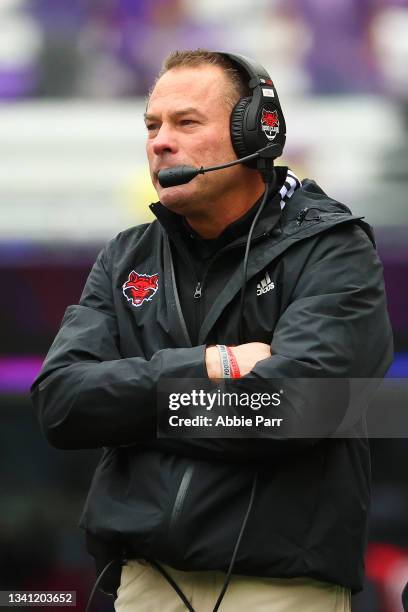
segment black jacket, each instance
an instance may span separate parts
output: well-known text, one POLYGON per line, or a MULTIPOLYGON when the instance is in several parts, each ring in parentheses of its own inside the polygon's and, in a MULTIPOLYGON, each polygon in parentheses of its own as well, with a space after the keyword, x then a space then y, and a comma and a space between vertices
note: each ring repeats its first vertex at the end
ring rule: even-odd
MULTIPOLYGON (((169 236, 158 221, 124 231, 108 244, 96 260, 78 305, 70 306, 31 393, 49 443, 65 449, 104 447, 80 523, 87 531, 90 550, 102 564, 110 555, 153 558, 183 570, 226 570, 248 502, 254 471, 259 472, 255 499, 234 567, 234 573, 278 577, 309 576, 350 587, 354 591, 361 589, 370 486, 368 442, 363 438, 283 439, 156 439, 156 389, 161 378, 206 378, 205 345, 215 343, 238 344, 238 308, 242 274, 241 266, 233 268, 221 257, 217 265, 217 293, 211 295, 193 347, 181 310, 196 305, 179 302, 169 236), (157 290, 138 307, 126 298, 122 288, 131 272, 158 277, 157 290)), ((369 226, 342 205, 329 198, 313 181, 305 180, 284 209, 277 225, 271 222, 272 203, 267 205, 258 223, 249 259, 244 312, 245 341, 270 342, 272 357, 257 363, 249 377, 262 381, 278 378, 375 378, 384 376, 392 360, 391 332, 386 309, 382 271, 369 226), (267 272, 276 289, 257 296, 257 287, 267 272)), ((325 398, 318 410, 331 412, 332 398, 325 398)))

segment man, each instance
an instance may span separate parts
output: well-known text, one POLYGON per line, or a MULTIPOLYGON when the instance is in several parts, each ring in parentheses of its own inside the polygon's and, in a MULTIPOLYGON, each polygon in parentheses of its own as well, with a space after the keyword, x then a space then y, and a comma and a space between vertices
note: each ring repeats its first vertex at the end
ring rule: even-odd
MULTIPOLYGON (((364 437, 328 438, 332 429, 318 439, 263 439, 157 438, 156 433, 156 400, 158 384, 164 378, 217 379, 235 370, 240 379, 264 388, 271 379, 338 379, 383 377, 391 361, 391 333, 386 310, 382 273, 369 227, 342 205, 329 198, 312 180, 301 182, 285 167, 276 168, 267 193, 263 174, 251 163, 201 175, 186 184, 162 187, 158 172, 183 165, 197 167, 224 164, 245 153, 237 126, 251 104, 260 99, 257 117, 266 118, 259 137, 283 143, 283 119, 271 78, 254 79, 237 57, 200 50, 171 54, 149 97, 146 110, 147 152, 152 180, 161 201, 151 206, 157 221, 125 231, 108 244, 95 263, 78 306, 69 307, 37 381, 33 384, 33 398, 49 441, 58 448, 104 448, 81 522, 87 531, 89 551, 95 556, 104 588, 117 596, 115 607, 118 612, 196 610, 238 610, 324 612, 350 610, 350 592, 361 589, 369 496, 369 449, 364 437), (248 258, 245 254, 249 234, 253 231, 248 258), (259 92, 276 105, 272 111, 259 92), (247 263, 243 284, 243 260, 247 263)), ((338 409, 335 395, 308 404, 306 400, 287 409, 285 418, 305 420, 315 408, 323 419, 338 409)))

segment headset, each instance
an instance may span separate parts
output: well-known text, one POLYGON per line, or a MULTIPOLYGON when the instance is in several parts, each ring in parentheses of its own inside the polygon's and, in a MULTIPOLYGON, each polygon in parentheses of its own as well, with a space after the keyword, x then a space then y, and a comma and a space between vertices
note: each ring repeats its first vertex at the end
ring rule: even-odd
MULTIPOLYGON (((197 168, 190 166, 176 166, 160 170, 158 174, 158 180, 162 187, 168 187, 184 184, 192 180, 196 176, 207 172, 226 168, 242 163, 249 167, 259 169, 265 181, 267 168, 272 168, 274 160, 282 154, 286 139, 286 124, 276 89, 271 78, 266 70, 257 61, 241 55, 221 52, 215 52, 229 60, 248 80, 247 84, 253 95, 243 97, 238 101, 231 112, 230 123, 231 142, 238 159, 225 164, 215 166, 197 168)), ((269 182, 271 176, 269 172, 269 182)))
MULTIPOLYGON (((277 147, 275 157, 281 156, 286 140, 286 124, 276 89, 272 80, 265 68, 254 60, 241 55, 229 53, 219 53, 238 66, 248 76, 248 87, 252 90, 252 95, 240 99, 236 104, 231 113, 230 124, 231 139, 234 150, 239 159, 254 153, 270 144, 280 145, 280 153, 277 147)), ((256 158, 242 163, 250 167, 256 167, 256 158)))

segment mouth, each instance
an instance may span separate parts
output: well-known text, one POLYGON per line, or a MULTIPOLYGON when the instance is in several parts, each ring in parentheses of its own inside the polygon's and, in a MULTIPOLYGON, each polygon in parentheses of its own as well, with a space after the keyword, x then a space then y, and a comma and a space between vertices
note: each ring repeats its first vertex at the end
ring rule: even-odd
POLYGON ((171 166, 164 166, 153 172, 154 182, 154 183, 159 185, 161 189, 168 189, 171 187, 163 187, 160 183, 158 175, 159 175, 159 172, 170 169, 171 168, 179 167, 181 164, 175 164, 171 166))
POLYGON ((186 164, 180 163, 176 163, 178 164, 174 164, 166 166, 159 167, 159 168, 153 171, 153 175, 156 180, 158 177, 159 172, 166 170, 167 170, 185 165, 186 164))

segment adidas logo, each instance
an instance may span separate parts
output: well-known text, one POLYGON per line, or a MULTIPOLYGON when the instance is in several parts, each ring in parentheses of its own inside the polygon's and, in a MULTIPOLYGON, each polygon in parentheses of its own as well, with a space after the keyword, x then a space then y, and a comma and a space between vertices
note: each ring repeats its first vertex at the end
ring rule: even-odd
POLYGON ((271 290, 275 288, 275 285, 273 281, 271 281, 270 277, 268 272, 266 272, 265 276, 257 285, 257 296, 259 296, 266 293, 271 290))

